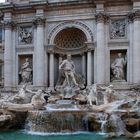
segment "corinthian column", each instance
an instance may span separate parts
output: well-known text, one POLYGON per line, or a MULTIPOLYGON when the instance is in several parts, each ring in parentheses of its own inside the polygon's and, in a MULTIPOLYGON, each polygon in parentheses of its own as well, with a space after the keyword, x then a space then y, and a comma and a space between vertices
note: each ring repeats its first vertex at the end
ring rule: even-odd
POLYGON ((54 87, 54 53, 53 48, 51 49, 49 49, 50 56, 49 61, 49 87, 53 89, 54 87))
POLYGON ((82 74, 84 77, 85 79, 86 77, 86 58, 85 53, 80 54, 82 55, 82 74))
POLYGON ((129 25, 128 23, 129 27, 129 47, 128 51, 127 64, 127 69, 128 67, 127 73, 128 77, 127 75, 127 80, 131 85, 133 82, 133 22, 134 14, 132 13, 131 12, 128 16, 128 21, 129 25))
POLYGON ((97 74, 96 72, 97 76, 96 74, 97 83, 100 84, 105 84, 105 67, 106 69, 105 62, 105 53, 106 55, 105 48, 105 28, 104 21, 106 16, 102 13, 98 13, 96 16, 97 24, 97 46, 96 50, 97 49, 96 51, 97 55, 96 53, 97 59, 96 57, 97 61, 96 70, 97 74))
POLYGON ((13 54, 12 50, 13 52, 12 39, 12 30, 13 22, 11 21, 5 21, 5 44, 4 59, 4 86, 7 88, 11 88, 13 83, 13 75, 12 77, 13 73, 13 65, 12 52, 13 54))
POLYGON ((134 12, 134 16, 133 31, 133 83, 140 83, 140 75, 139 77, 140 73, 140 10, 138 10, 134 12))
POLYGON ((91 73, 92 67, 92 60, 91 55, 92 57, 91 52, 91 50, 88 50, 87 55, 87 86, 91 85, 92 83, 92 71, 91 73))
POLYGON ((35 86, 40 86, 40 87, 44 86, 45 78, 44 79, 45 75, 44 77, 45 73, 45 57, 44 42, 44 27, 45 19, 39 17, 33 22, 35 23, 37 27, 36 32, 36 38, 35 53, 35 66, 36 64, 35 69, 36 67, 35 72, 35 86))
POLYGON ((88 50, 87 51, 87 86, 90 86, 92 83, 92 77, 94 72, 92 72, 93 68, 92 63, 92 53, 93 47, 93 43, 86 42, 88 50))

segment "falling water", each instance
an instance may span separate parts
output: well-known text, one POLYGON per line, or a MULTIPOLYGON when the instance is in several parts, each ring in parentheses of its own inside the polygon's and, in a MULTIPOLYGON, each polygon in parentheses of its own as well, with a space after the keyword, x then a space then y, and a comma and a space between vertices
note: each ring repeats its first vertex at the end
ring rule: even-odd
POLYGON ((114 132, 119 136, 124 135, 126 130, 124 122, 122 120, 119 115, 116 114, 112 114, 110 117, 111 120, 114 127, 114 132))
POLYGON ((27 131, 40 132, 68 132, 83 131, 87 131, 88 128, 86 127, 89 126, 85 123, 88 121, 84 121, 84 117, 86 114, 86 112, 82 111, 29 111, 28 116, 26 122, 25 128, 27 131))
POLYGON ((99 134, 105 134, 106 133, 106 129, 107 119, 106 114, 102 113, 97 114, 99 115, 99 121, 101 124, 101 133, 99 134))

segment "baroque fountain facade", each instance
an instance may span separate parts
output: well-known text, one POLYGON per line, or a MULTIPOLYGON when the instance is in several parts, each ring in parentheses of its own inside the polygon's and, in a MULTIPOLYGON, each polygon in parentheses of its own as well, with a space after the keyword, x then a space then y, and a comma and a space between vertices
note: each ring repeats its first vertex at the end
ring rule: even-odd
POLYGON ((46 0, 7 0, 7 2, 0 4, 1 16, 0 14, 1 22, 1 51, 0 55, 1 63, 1 88, 0 111, 0 130, 6 130, 18 128, 24 128, 29 131, 42 132, 57 132, 94 131, 106 133, 111 136, 119 136, 140 137, 140 113, 139 109, 140 105, 140 78, 139 74, 140 70, 140 51, 139 47, 140 25, 140 4, 139 0, 122 0, 115 2, 111 0, 46 0))

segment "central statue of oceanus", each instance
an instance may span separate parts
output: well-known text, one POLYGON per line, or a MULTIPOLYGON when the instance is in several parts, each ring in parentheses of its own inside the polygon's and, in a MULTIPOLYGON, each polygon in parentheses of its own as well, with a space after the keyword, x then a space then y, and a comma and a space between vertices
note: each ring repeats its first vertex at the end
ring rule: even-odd
POLYGON ((58 81, 56 87, 69 87, 73 88, 75 87, 84 88, 85 86, 85 81, 83 77, 79 74, 78 75, 75 71, 75 67, 74 63, 71 58, 71 56, 69 53, 67 56, 67 59, 63 60, 59 65, 59 76, 58 81))

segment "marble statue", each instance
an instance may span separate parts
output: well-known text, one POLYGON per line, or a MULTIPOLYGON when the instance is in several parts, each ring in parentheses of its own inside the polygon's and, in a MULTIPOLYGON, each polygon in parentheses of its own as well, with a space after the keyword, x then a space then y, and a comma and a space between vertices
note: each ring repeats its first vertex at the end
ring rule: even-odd
POLYGON ((59 65, 59 76, 56 86, 56 88, 60 87, 58 88, 63 87, 63 88, 66 87, 71 87, 71 88, 75 87, 75 88, 79 87, 80 89, 84 89, 85 87, 85 81, 84 77, 82 77, 79 73, 78 75, 75 71, 75 67, 74 63, 71 59, 71 55, 69 55, 71 54, 67 55, 67 59, 63 60, 59 65))
POLYGON ((57 92, 61 93, 63 94, 63 98, 65 98, 69 99, 76 95, 77 93, 80 89, 84 89, 85 87, 85 80, 81 75, 76 73, 75 71, 75 67, 74 63, 71 59, 71 55, 69 54, 68 54, 66 59, 61 62, 60 61, 59 68, 59 77, 55 88, 57 92))
POLYGON ((93 105, 93 102, 95 102, 97 106, 98 102, 97 95, 97 84, 95 84, 89 87, 89 94, 87 96, 87 102, 91 105, 93 105))
POLYGON ((32 68, 28 58, 26 58, 24 63, 22 64, 21 69, 19 73, 20 76, 21 74, 21 83, 19 84, 27 84, 27 83, 31 84, 32 82, 32 68))
POLYGON ((126 65, 127 61, 127 60, 122 57, 122 53, 118 53, 118 56, 111 65, 111 69, 113 74, 112 81, 115 80, 125 80, 125 70, 124 69, 126 65))
POLYGON ((103 98, 104 104, 108 104, 108 103, 112 102, 113 92, 114 94, 113 85, 110 85, 106 87, 99 87, 104 90, 105 90, 103 93, 104 97, 103 98))
POLYGON ((32 97, 34 93, 32 95, 32 91, 28 89, 27 90, 27 86, 25 83, 19 90, 18 94, 17 94, 11 98, 13 99, 10 100, 10 102, 17 103, 21 104, 30 103, 32 97), (28 95, 27 93, 28 91, 28 95))
POLYGON ((41 89, 38 89, 36 92, 31 90, 27 89, 27 85, 25 83, 20 89, 18 93, 19 94, 15 94, 17 95, 13 96, 11 100, 8 100, 12 103, 21 104, 29 104, 29 103, 35 108, 39 108, 45 104, 46 102, 45 98, 44 97, 46 94, 45 95, 41 89))
POLYGON ((62 63, 60 63, 59 68, 59 69, 61 72, 61 74, 63 74, 65 78, 64 82, 63 83, 64 86, 69 86, 70 87, 74 85, 74 86, 78 86, 78 83, 76 82, 75 73, 75 66, 72 60, 71 59, 71 55, 67 55, 67 59, 62 61, 62 63))
POLYGON ((46 101, 44 97, 44 94, 42 90, 40 89, 38 89, 37 92, 31 92, 35 94, 32 98, 31 101, 32 106, 33 105, 35 109, 39 109, 45 105, 46 101))

